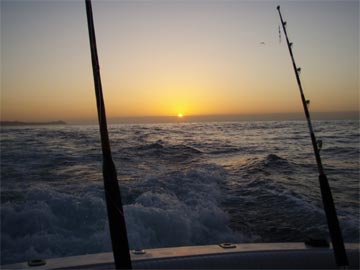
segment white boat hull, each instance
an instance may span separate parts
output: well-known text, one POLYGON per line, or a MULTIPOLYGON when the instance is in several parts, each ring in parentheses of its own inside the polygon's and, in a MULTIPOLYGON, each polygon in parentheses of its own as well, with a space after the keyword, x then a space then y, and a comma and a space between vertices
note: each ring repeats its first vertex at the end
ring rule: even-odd
MULTIPOLYGON (((145 250, 145 254, 131 254, 132 264, 134 269, 333 269, 337 268, 335 262, 332 248, 319 248, 309 247, 302 243, 260 243, 258 244, 236 244, 236 247, 230 248, 223 248, 218 245, 196 246, 191 246, 153 249, 145 250)), ((105 253, 91 254, 78 256, 57 258, 44 260, 45 264, 37 266, 29 266, 28 262, 0 266, 3 269, 114 269, 113 256, 111 252, 105 253)), ((359 244, 346 244, 346 248, 349 261, 349 269, 359 269, 359 244)))

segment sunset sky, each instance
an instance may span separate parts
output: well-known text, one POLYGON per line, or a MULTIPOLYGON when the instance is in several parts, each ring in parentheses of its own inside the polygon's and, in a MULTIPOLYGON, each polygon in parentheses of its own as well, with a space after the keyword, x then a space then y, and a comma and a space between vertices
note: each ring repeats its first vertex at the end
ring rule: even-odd
MULTIPOLYGON (((232 114, 290 113, 303 111, 283 32, 279 41, 279 18, 276 7, 280 3, 283 16, 288 23, 287 29, 291 39, 297 64, 302 68, 301 76, 306 97, 311 100, 310 110, 315 112, 342 111, 359 111, 359 1, 214 1, 201 0, 193 1, 109 1, 93 1, 93 10, 103 88, 108 117, 157 116, 232 114)), ((85 6, 84 1, 63 1, 1 0, 1 120, 37 121, 97 119, 85 6)))

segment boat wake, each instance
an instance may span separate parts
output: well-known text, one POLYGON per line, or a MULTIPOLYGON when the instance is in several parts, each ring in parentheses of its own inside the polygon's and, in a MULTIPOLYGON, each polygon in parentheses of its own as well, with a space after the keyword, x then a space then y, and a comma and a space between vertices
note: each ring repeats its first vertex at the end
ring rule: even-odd
MULTIPOLYGON (((123 184, 124 209, 126 218, 130 248, 134 249, 220 243, 221 242, 242 242, 250 238, 232 230, 229 226, 230 220, 228 215, 221 207, 223 196, 221 185, 226 179, 226 171, 217 165, 206 165, 201 167, 181 172, 168 172, 161 176, 149 177, 143 181, 130 181, 123 184)), ((2 264, 27 260, 31 258, 47 258, 80 254, 103 252, 111 250, 102 182, 83 185, 77 185, 62 187, 55 190, 44 184, 37 185, 22 194, 21 198, 10 199, 1 206, 2 232, 1 245, 6 248, 2 250, 2 264)))

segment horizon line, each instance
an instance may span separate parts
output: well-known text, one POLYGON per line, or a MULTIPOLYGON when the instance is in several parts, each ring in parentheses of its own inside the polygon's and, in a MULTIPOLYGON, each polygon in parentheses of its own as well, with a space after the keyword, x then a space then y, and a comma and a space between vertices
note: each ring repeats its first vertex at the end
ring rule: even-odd
MULTIPOLYGON (((185 122, 183 123, 200 122, 226 122, 249 121, 298 121, 307 120, 303 112, 275 112, 273 113, 257 113, 211 114, 205 114, 183 115, 181 118, 176 115, 158 116, 113 116, 107 117, 107 123, 112 124, 123 123, 128 124, 135 123, 133 124, 142 123, 178 123, 185 122)), ((314 120, 360 120, 360 110, 357 111, 311 112, 311 118, 314 120)), ((97 117, 91 118, 81 118, 56 120, 56 121, 64 121, 68 124, 97 124, 98 122, 97 117)), ((40 123, 54 122, 55 120, 51 120, 46 119, 40 120, 24 120, 0 119, 1 122, 9 122, 40 123)))
MULTIPOLYGON (((306 120, 305 116, 303 112, 277 112, 275 113, 263 113, 229 114, 207 114, 185 115, 181 118, 176 115, 158 116, 119 116, 107 117, 107 119, 109 124, 124 123, 163 123, 186 122, 214 122, 218 121, 220 122, 243 121, 277 121, 306 120)), ((318 112, 311 112, 311 118, 314 120, 359 120, 360 116, 360 110, 358 111, 318 112)), ((81 123, 97 123, 97 119, 79 119, 68 122, 81 123)))

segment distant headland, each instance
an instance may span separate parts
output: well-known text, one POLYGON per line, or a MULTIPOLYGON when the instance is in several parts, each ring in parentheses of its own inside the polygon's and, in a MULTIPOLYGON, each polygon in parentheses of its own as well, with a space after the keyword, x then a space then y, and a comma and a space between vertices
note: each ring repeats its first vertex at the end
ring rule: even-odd
POLYGON ((0 121, 0 126, 26 126, 43 125, 66 125, 66 122, 59 120, 60 121, 42 122, 29 122, 11 121, 0 121))

